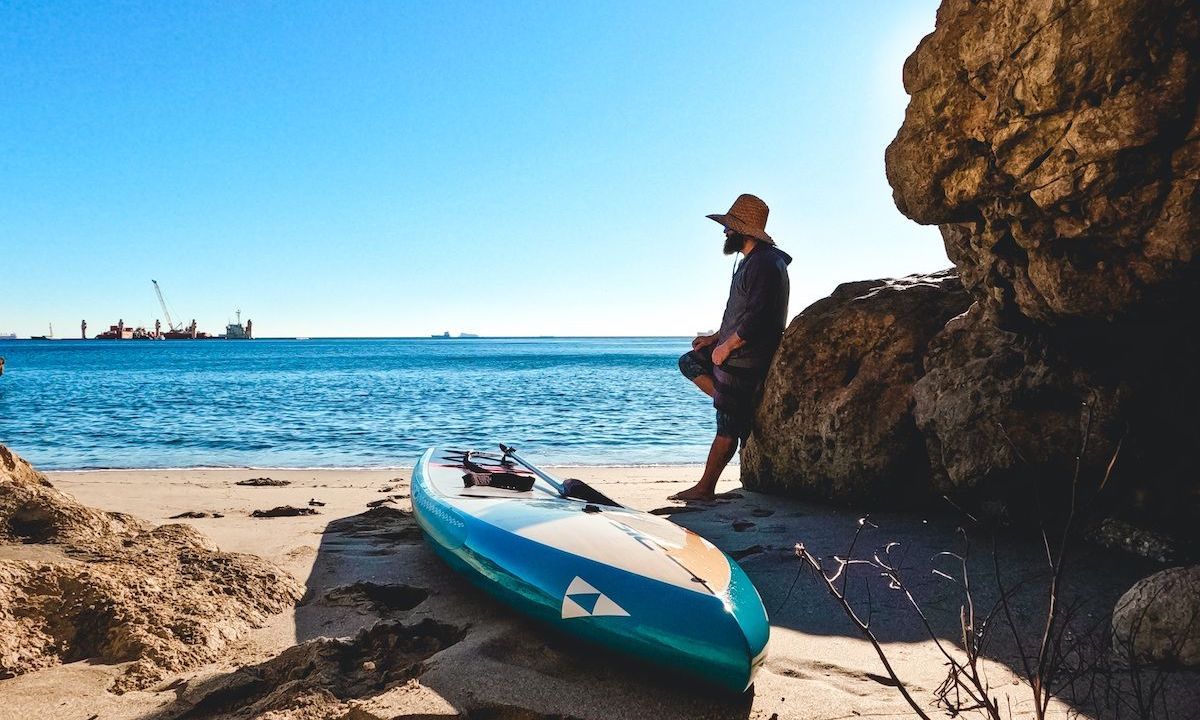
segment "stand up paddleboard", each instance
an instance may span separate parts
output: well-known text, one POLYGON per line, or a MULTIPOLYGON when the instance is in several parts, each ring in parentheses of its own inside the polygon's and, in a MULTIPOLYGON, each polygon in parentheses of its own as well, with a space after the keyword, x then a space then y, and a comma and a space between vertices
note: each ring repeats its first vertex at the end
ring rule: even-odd
POLYGON ((578 480, 558 481, 501 444, 499 454, 432 448, 423 453, 413 472, 411 494, 415 517, 434 549, 448 564, 512 607, 563 632, 738 693, 748 688, 765 656, 770 626, 759 594, 738 564, 702 537, 663 518, 625 508, 578 480))

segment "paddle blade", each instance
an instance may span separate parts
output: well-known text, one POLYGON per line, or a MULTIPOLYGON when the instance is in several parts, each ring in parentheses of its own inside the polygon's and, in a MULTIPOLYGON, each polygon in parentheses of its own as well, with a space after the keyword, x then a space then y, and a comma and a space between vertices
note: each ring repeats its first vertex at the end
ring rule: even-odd
POLYGON ((620 504, 580 480, 571 478, 564 481, 563 485, 564 490, 563 496, 582 500, 589 503, 614 507, 622 507, 620 504))

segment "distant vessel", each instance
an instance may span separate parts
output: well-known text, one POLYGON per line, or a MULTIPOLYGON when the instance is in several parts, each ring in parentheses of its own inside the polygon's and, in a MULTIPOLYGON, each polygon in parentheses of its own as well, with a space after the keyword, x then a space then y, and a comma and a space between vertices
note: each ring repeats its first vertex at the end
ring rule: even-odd
POLYGON ((447 339, 452 338, 448 330, 440 334, 433 334, 429 337, 440 339, 447 339))
POLYGON ((226 333, 222 338, 232 340, 236 339, 245 340, 252 339, 252 320, 248 320, 243 328, 241 321, 241 312, 239 308, 236 312, 237 318, 237 322, 227 324, 226 333))
POLYGON ((0 333, 0 340, 16 340, 16 334, 11 332, 7 333, 0 333))
POLYGON ((478 334, 461 332, 463 333, 459 333, 458 337, 467 339, 472 338, 477 338, 481 337, 478 334))
POLYGON ((154 334, 147 333, 148 339, 208 339, 214 337, 207 333, 198 331, 196 319, 192 320, 190 325, 186 326, 174 322, 157 281, 152 279, 152 283, 158 300, 166 320, 168 328, 167 332, 162 332, 159 323, 156 319, 154 334))
POLYGON ((95 335, 95 339, 102 340, 146 340, 155 339, 155 334, 143 327, 138 327, 126 326, 122 318, 116 325, 111 325, 108 330, 95 335))
POLYGON ((31 336, 30 340, 47 340, 54 339, 53 329, 52 322, 49 326, 49 334, 41 336, 31 336))
MULTIPOLYGON (((429 337, 437 339, 450 339, 454 338, 448 330, 440 334, 433 334, 429 337)), ((460 332, 456 337, 460 339, 479 338, 479 334, 460 332)))

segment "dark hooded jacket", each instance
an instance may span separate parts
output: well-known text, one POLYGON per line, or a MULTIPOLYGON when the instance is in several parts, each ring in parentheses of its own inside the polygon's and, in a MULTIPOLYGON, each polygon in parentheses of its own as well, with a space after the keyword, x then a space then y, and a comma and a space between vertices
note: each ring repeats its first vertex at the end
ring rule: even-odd
POLYGON ((733 275, 728 299, 719 333, 719 342, 724 342, 735 333, 746 343, 731 354, 724 364, 713 369, 716 392, 713 403, 719 410, 740 414, 753 411, 754 394, 765 375, 785 329, 790 288, 787 266, 792 260, 791 256, 771 244, 761 243, 742 261, 733 275))

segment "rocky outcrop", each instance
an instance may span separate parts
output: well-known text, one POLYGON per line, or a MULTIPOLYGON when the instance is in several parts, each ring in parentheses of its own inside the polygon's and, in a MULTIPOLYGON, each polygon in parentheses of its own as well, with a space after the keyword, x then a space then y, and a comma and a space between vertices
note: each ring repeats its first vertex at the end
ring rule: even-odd
POLYGON ((1200 421, 1194 409, 1200 397, 1200 341, 1193 329, 1200 302, 1200 7, 1186 0, 1049 0, 1038 2, 943 0, 935 30, 921 42, 904 66, 904 84, 911 97, 903 125, 886 153, 887 174, 899 209, 918 223, 939 224, 947 253, 977 305, 930 342, 926 376, 914 384, 916 420, 929 448, 935 483, 941 490, 981 495, 1019 492, 1014 483, 1063 490, 1089 427, 1084 477, 1096 478, 1120 445, 1112 502, 1142 520, 1194 529, 1200 519, 1200 484, 1186 451, 1200 443, 1200 421))
POLYGON ((917 497, 929 490, 929 466, 923 442, 913 418, 912 384, 925 373, 923 359, 929 341, 949 319, 965 310, 970 301, 952 270, 936 274, 842 284, 831 296, 808 307, 790 323, 768 375, 755 423, 756 428, 742 453, 742 479, 748 488, 845 501, 869 499, 875 501, 917 497))
POLYGON ((903 82, 911 98, 902 128, 886 152, 887 172, 899 210, 919 223, 940 225, 946 249, 966 285, 991 313, 1001 317, 1019 316, 1050 326, 1073 322, 1145 317, 1183 302, 1195 308, 1200 246, 1200 8, 1191 0, 1046 0, 1042 2, 943 0, 936 26, 904 64, 903 82))
POLYGON ((1171 568, 1142 579, 1121 597, 1115 607, 1112 621, 1115 653, 1135 660, 1193 667, 1200 667, 1200 566, 1171 568))
POLYGON ((221 552, 196 530, 184 525, 151 526, 133 517, 87 507, 55 489, 21 457, 0 445, 0 679, 59 663, 86 659, 106 663, 132 662, 114 684, 115 691, 143 688, 167 675, 217 658, 226 645, 299 599, 303 590, 296 580, 270 563, 250 555, 221 552))

